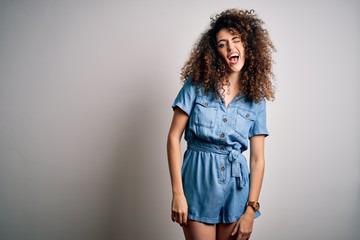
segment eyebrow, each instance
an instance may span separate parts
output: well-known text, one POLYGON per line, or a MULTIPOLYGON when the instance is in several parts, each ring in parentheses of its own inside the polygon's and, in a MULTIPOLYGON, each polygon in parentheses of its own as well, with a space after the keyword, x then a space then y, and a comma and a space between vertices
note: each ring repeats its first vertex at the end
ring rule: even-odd
MULTIPOLYGON (((241 40, 240 36, 235 36, 230 40, 233 40, 237 38, 240 38, 241 40)), ((221 41, 226 41, 226 39, 222 39, 217 42, 218 45, 221 41)))

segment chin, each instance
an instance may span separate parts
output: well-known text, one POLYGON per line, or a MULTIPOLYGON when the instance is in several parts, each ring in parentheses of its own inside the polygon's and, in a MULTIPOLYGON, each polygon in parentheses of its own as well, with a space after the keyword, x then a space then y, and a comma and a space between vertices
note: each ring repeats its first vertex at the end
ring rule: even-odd
POLYGON ((242 68, 243 67, 229 67, 230 71, 233 72, 240 72, 242 68))

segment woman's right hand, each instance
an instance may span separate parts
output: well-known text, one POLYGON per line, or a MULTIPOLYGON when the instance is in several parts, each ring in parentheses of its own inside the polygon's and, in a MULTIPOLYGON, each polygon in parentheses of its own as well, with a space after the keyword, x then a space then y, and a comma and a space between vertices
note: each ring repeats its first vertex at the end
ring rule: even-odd
POLYGON ((171 217, 173 222, 176 222, 180 224, 180 226, 183 226, 187 224, 188 211, 188 207, 186 199, 184 194, 173 194, 171 212, 171 217))

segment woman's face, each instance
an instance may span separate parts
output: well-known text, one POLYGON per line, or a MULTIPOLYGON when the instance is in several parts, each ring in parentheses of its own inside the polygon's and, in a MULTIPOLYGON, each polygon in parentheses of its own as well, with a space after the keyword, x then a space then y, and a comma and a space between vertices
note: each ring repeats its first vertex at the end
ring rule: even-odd
POLYGON ((227 65, 230 71, 235 72, 239 72, 242 68, 244 64, 245 60, 245 50, 239 34, 234 31, 230 31, 226 29, 221 29, 216 36, 217 50, 220 56, 227 65))

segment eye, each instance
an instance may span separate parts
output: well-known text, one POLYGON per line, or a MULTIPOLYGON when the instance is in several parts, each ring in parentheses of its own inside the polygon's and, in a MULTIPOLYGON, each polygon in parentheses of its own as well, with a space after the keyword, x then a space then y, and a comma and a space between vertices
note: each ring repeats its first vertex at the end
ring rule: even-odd
POLYGON ((218 43, 218 48, 223 48, 227 45, 224 43, 220 43, 219 45, 218 43))
POLYGON ((240 43, 241 42, 241 38, 239 37, 237 37, 233 39, 233 42, 236 43, 240 43))

